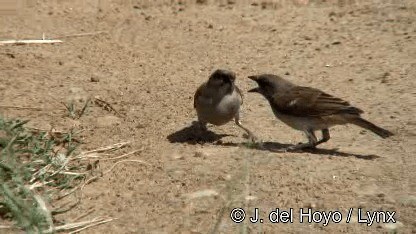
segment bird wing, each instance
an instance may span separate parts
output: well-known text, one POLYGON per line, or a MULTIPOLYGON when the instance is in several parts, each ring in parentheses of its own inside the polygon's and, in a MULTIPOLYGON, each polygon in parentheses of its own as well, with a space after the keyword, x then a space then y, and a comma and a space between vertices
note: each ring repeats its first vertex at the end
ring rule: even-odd
POLYGON ((196 108, 197 104, 198 97, 199 98, 202 94, 202 90, 205 85, 205 83, 201 85, 200 85, 198 89, 196 91, 194 95, 194 108, 196 108))
POLYGON ((319 116, 326 116, 336 114, 359 114, 364 112, 356 107, 351 106, 348 102, 341 99, 333 96, 317 89, 308 87, 296 86, 282 93, 279 93, 273 96, 272 104, 275 108, 275 109, 284 114, 307 117, 312 116, 318 117, 319 116))
POLYGON ((241 90, 236 86, 235 87, 235 88, 237 92, 240 96, 241 100, 241 106, 243 103, 243 95, 241 90))

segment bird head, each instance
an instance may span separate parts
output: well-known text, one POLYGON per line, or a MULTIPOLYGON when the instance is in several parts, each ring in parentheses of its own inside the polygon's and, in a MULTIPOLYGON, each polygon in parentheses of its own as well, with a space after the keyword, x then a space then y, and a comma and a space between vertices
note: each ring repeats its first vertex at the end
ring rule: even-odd
POLYGON ((229 90, 232 90, 234 86, 234 84, 236 77, 235 73, 228 70, 218 69, 212 73, 208 81, 208 86, 218 88, 229 90))
POLYGON ((247 92, 256 92, 261 94, 267 98, 271 97, 278 92, 283 90, 287 88, 287 87, 291 87, 294 85, 293 84, 276 75, 268 74, 264 74, 260 75, 255 75, 247 77, 254 81, 258 84, 258 87, 252 89, 247 92))

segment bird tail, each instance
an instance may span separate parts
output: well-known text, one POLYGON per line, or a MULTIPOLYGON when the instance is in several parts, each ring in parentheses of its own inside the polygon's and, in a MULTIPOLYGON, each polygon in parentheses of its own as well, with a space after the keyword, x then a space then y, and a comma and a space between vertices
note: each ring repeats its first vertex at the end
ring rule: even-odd
POLYGON ((383 138, 387 138, 394 135, 393 133, 388 130, 382 128, 377 126, 374 124, 364 119, 359 117, 357 117, 349 119, 351 123, 366 129, 371 131, 379 136, 383 138))

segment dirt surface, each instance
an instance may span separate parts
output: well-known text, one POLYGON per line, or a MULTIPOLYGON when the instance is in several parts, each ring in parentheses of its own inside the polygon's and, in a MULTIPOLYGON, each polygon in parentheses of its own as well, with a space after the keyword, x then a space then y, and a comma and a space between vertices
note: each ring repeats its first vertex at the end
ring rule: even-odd
MULTIPOLYGON (((69 222, 94 206, 96 211, 87 217, 108 216, 119 219, 87 230, 86 233, 206 233, 212 230, 222 233, 236 233, 245 229, 252 233, 267 232, 294 233, 383 232, 416 233, 416 119, 416 5, 413 0, 395 1, 355 1, 323 2, 257 1, 255 5, 245 1, 209 1, 199 4, 189 2, 181 4, 174 1, 77 1, 29 1, 16 13, 0 17, 0 39, 40 39, 45 32, 45 38, 62 39, 63 43, 50 45, 0 46, 0 112, 3 116, 31 119, 30 125, 37 128, 67 130, 73 127, 83 130, 84 150, 126 141, 134 143, 124 151, 142 150, 127 159, 146 161, 149 165, 134 163, 121 163, 110 173, 85 188, 81 206, 61 218, 69 222), (331 140, 314 152, 276 153, 273 149, 307 140, 302 133, 289 128, 275 118, 265 100, 258 95, 245 92, 256 85, 246 76, 261 73, 279 74, 299 85, 316 87, 347 100, 365 111, 363 117, 397 134, 385 140, 355 126, 339 126, 331 129, 331 140), (218 127, 208 127, 212 132, 202 137, 206 142, 197 142, 190 126, 197 116, 193 108, 193 93, 215 68, 227 68, 236 72, 238 86, 244 91, 245 99, 242 111, 242 122, 266 143, 263 150, 247 144, 242 131, 232 123, 218 127), (338 224, 332 222, 328 225, 299 222, 299 209, 303 207, 323 211, 341 211, 344 221, 338 224), (79 120, 71 120, 62 104, 75 99, 77 109, 90 97, 97 96, 111 104, 120 114, 108 111, 93 104, 79 120), (369 225, 357 223, 358 208, 368 211, 395 211, 396 224, 387 225, 380 223, 369 225), (294 224, 270 224, 266 214, 277 208, 288 210, 293 207, 294 224), (246 208, 247 214, 244 224, 234 224, 230 218, 230 211, 236 207, 246 208), (250 224, 248 220, 255 208, 259 208, 264 223, 250 224), (344 222, 349 208, 354 208, 351 223, 344 222), (36 107, 41 109, 17 109, 4 106, 36 107)), ((114 162, 99 162, 102 168, 108 169, 114 162)))

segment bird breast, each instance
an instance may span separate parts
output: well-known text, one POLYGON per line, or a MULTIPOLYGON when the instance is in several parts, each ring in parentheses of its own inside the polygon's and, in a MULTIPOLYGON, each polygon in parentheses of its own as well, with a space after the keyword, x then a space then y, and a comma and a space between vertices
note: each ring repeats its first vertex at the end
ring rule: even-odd
POLYGON ((321 117, 314 117, 310 116, 306 117, 296 116, 284 114, 276 110, 273 110, 273 111, 275 115, 278 119, 294 129, 302 131, 311 130, 320 130, 328 128, 339 124, 341 125, 346 123, 346 122, 342 115, 333 115, 321 117))
POLYGON ((233 93, 220 96, 215 95, 209 96, 200 96, 198 99, 199 105, 197 105, 197 111, 199 119, 206 122, 216 125, 221 125, 226 123, 233 119, 238 113, 241 103, 241 98, 239 94, 235 91, 231 92, 233 93))

